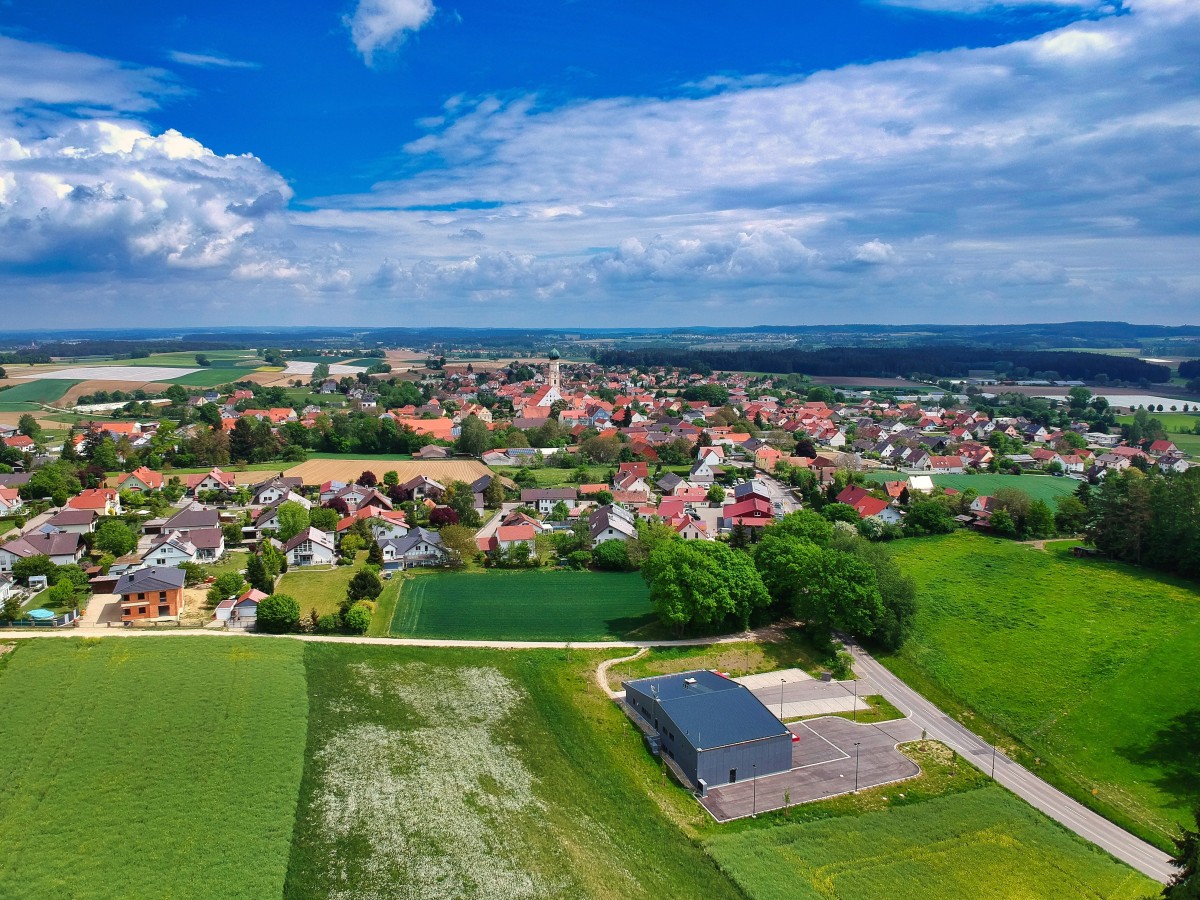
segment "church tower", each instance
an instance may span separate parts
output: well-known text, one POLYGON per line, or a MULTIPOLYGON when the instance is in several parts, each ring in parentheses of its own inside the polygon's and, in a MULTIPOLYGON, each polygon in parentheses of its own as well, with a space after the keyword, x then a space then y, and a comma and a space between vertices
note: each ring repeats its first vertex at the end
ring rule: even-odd
POLYGON ((558 395, 561 399, 560 368, 560 353, 555 349, 551 349, 548 355, 550 361, 549 368, 549 377, 548 382, 552 393, 558 395))

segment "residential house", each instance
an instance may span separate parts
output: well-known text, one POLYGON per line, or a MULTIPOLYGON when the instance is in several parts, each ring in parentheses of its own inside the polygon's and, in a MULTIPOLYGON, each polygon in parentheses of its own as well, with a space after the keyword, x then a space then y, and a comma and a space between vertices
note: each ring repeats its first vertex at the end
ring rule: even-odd
POLYGON ((695 484, 700 484, 706 487, 710 486, 716 481, 716 469, 705 459, 699 459, 694 463, 689 471, 687 480, 695 484))
POLYGON ((535 541, 540 530, 531 524, 523 523, 512 525, 502 525, 498 527, 493 535, 486 542, 486 546, 481 546, 485 551, 509 550, 518 545, 526 545, 532 553, 536 548, 535 541))
POLYGON ((404 537, 397 539, 389 539, 379 542, 383 555, 385 568, 405 568, 443 565, 448 563, 449 555, 442 542, 440 534, 416 526, 404 537))
POLYGON ((316 565, 333 565, 335 561, 335 549, 333 536, 311 526, 289 540, 283 548, 289 567, 302 567, 316 565))
POLYGON ((0 489, 0 516, 9 516, 18 515, 24 506, 24 502, 20 496, 17 488, 8 487, 4 487, 0 489))
POLYGON ((183 608, 183 590, 186 575, 182 569, 151 567, 126 573, 119 578, 113 592, 121 596, 122 621, 127 622, 178 618, 183 608))
POLYGON ((772 506, 769 501, 755 494, 750 494, 743 499, 724 505, 719 522, 719 527, 725 530, 729 530, 738 525, 749 527, 763 527, 770 524, 773 519, 772 506))
POLYGON ((589 515, 589 528, 593 546, 611 540, 627 541, 637 536, 634 516, 624 508, 612 503, 598 508, 589 515))
POLYGON ((120 476, 118 480, 118 489, 122 491, 145 492, 160 490, 164 484, 164 476, 148 467, 142 466, 133 471, 120 476))
POLYGON ((73 532, 79 534, 94 533, 99 514, 93 509, 74 509, 66 508, 49 519, 43 527, 43 530, 65 532, 73 532))
POLYGON ((930 467, 933 472, 937 474, 962 474, 964 471, 964 461, 960 456, 954 455, 936 455, 930 457, 930 467))
POLYGON ((420 475, 401 484, 402 491, 414 501, 419 501, 427 498, 435 500, 439 500, 446 491, 446 487, 440 483, 424 475, 420 475))
POLYGON ((68 500, 67 507, 74 509, 92 509, 102 516, 117 516, 123 514, 118 491, 110 488, 93 488, 84 490, 68 500))
POLYGON ((873 518, 888 524, 898 524, 901 520, 901 514, 886 501, 872 496, 869 491, 859 485, 849 485, 837 495, 836 501, 850 506, 855 509, 861 519, 873 518))
POLYGON ((0 572, 10 572, 16 560, 44 555, 57 565, 67 565, 80 562, 84 547, 79 533, 57 531, 48 533, 29 533, 15 538, 0 546, 0 572))
POLYGON ((561 502, 569 507, 575 503, 578 498, 578 492, 573 488, 550 488, 546 489, 522 489, 521 494, 521 503, 536 509, 543 516, 548 515, 557 503, 561 502))
POLYGON ((186 488, 188 495, 194 497, 206 492, 217 491, 230 494, 236 490, 236 480, 234 475, 223 471, 217 467, 213 467, 208 473, 199 474, 186 476, 186 488))
POLYGON ((184 563, 197 563, 197 549, 188 537, 178 532, 169 532, 158 535, 152 539, 150 549, 142 556, 142 565, 165 568, 180 566, 184 563))
POLYGON ((302 478, 286 476, 280 474, 253 486, 251 493, 251 503, 255 506, 268 506, 273 505, 285 498, 304 504, 306 509, 311 508, 311 502, 298 494, 304 484, 302 478))

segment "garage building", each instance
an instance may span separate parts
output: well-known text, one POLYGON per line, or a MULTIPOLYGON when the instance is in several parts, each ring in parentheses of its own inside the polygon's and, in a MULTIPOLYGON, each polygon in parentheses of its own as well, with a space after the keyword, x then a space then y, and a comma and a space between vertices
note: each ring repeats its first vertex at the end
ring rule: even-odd
POLYGON ((626 709, 645 724, 645 729, 657 736, 662 754, 668 756, 698 788, 707 788, 791 770, 792 761, 792 734, 747 688, 714 672, 699 670, 623 682, 626 709))

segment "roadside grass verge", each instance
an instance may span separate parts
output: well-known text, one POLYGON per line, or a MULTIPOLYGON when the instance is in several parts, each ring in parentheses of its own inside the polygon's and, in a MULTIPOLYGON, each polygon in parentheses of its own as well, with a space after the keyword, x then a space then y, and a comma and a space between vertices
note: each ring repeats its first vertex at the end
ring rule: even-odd
POLYGON ((1161 887, 1060 827, 1000 787, 987 787, 898 808, 869 812, 850 820, 840 818, 711 836, 704 841, 704 847, 753 900, 797 900, 834 897, 843 900, 889 897, 955 898, 967 895, 986 900, 1022 897, 1091 898, 1149 898, 1158 896, 1161 887))
POLYGON ((307 711, 302 648, 297 642, 208 637, 159 639, 44 639, 24 641, 0 667, 0 693, 4 698, 0 726, 0 810, 0 893, 13 897, 152 897, 214 896, 248 898, 278 896, 282 890, 303 763, 307 711))
POLYGON ((853 711, 849 712, 820 713, 798 717, 786 718, 785 722, 803 721, 830 716, 842 718, 862 724, 869 724, 906 718, 905 714, 898 709, 881 695, 863 695, 858 698, 868 704, 869 708, 858 710, 856 716, 853 711))
POLYGON ((809 634, 799 627, 780 631, 778 639, 755 642, 737 642, 695 647, 655 647, 642 657, 612 666, 607 672, 610 688, 620 690, 620 681, 698 669, 712 669, 737 677, 788 668, 800 668, 815 676, 824 668, 830 653, 830 648, 812 640, 809 634))
POLYGON ((636 573, 603 573, 529 570, 439 573, 405 579, 392 620, 391 633, 401 637, 551 641, 615 640, 637 636, 662 637, 643 579, 636 573))
POLYGON ((1200 755, 1196 751, 1196 736, 1200 731, 1200 702, 1193 687, 1200 667, 1200 595, 1193 584, 1126 565, 1069 556, 1072 542, 1053 542, 1043 551, 1012 542, 961 532, 941 537, 899 541, 889 546, 898 563, 917 581, 919 602, 914 632, 900 653, 880 660, 908 684, 988 740, 997 743, 1038 774, 1123 827, 1167 850, 1170 836, 1188 823, 1200 786, 1200 755))
MULTIPOLYGON (((740 897, 703 851, 665 817, 643 790, 644 764, 636 775, 625 770, 609 741, 620 736, 619 712, 607 701, 597 710, 603 721, 602 731, 577 702, 589 691, 585 668, 565 663, 563 651, 501 652, 310 643, 305 649, 310 695, 308 751, 284 897, 293 898, 342 896, 427 898, 604 897, 740 897)), ((595 665, 591 657, 576 653, 574 661, 595 665)))

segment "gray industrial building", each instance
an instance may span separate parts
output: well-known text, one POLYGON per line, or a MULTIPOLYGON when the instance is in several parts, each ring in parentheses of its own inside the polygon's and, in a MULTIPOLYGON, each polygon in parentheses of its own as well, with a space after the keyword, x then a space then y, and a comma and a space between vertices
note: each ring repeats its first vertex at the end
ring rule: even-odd
POLYGON ((626 710, 643 721, 644 729, 657 736, 660 752, 671 759, 700 790, 790 770, 792 765, 792 733, 743 685, 710 671, 700 670, 623 682, 626 710))

